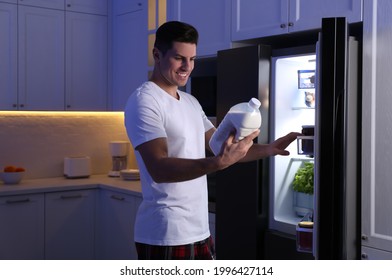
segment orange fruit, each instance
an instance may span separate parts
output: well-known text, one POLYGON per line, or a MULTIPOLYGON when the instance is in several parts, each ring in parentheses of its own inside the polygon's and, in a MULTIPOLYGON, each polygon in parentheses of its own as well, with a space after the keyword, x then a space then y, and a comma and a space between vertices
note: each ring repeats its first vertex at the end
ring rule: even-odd
POLYGON ((21 167, 17 167, 15 170, 15 172, 24 172, 25 170, 25 169, 21 167))
POLYGON ((16 172, 16 167, 11 165, 4 167, 4 172, 16 172))

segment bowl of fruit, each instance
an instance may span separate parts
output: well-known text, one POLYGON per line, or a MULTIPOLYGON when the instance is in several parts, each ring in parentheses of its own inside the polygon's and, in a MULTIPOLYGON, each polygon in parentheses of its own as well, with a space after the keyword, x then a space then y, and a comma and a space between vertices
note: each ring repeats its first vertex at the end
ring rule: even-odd
POLYGON ((0 178, 4 183, 5 184, 19 184, 22 179, 24 175, 25 171, 25 169, 21 167, 18 167, 9 165, 9 166, 4 167, 3 172, 0 172, 0 178))

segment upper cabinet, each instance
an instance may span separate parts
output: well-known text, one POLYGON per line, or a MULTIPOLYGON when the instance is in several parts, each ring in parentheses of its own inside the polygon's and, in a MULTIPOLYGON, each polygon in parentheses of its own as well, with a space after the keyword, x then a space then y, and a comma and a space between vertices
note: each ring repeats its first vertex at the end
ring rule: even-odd
POLYGON ((4 3, 0 3, 0 59, 6 63, 0 63, 0 88, 2 92, 0 99, 0 110, 67 110, 104 111, 108 108, 108 19, 107 14, 108 4, 107 0, 18 0, 18 5, 4 3))
POLYGON ((64 10, 64 0, 17 0, 18 4, 21 5, 33 6, 37 7, 55 9, 64 10))
POLYGON ((0 0, 0 2, 10 3, 15 4, 17 4, 18 0, 0 0))
POLYGON ((106 16, 74 12, 66 12, 65 59, 65 66, 66 71, 65 76, 65 94, 66 110, 93 111, 107 110, 108 76, 108 24, 106 16))
POLYGON ((118 0, 113 2, 113 14, 112 59, 112 79, 113 83, 112 110, 118 111, 124 110, 129 95, 139 86, 148 79, 147 72, 148 45, 147 42, 147 13, 148 5, 147 0, 118 0))
POLYGON ((176 20, 188 23, 196 27, 199 32, 199 40, 197 50, 197 56, 215 56, 218 50, 227 49, 231 47, 231 0, 214 0, 216 1, 204 0, 193 1, 185 0, 168 0, 167 5, 168 20, 176 20))
POLYGON ((17 5, 5 3, 0 3, 0 79, 0 110, 11 109, 17 104, 17 5))
POLYGON ((113 14, 116 15, 122 15, 128 13, 133 13, 138 11, 142 9, 146 10, 147 6, 147 4, 146 0, 114 0, 113 3, 113 14))
POLYGON ((101 15, 107 15, 108 11, 108 5, 107 0, 82 0, 84 1, 78 0, 65 0, 65 9, 68 11, 96 14, 101 15))
POLYGON ((32 6, 44 8, 64 10, 64 9, 68 11, 87 13, 103 15, 107 15, 108 11, 108 4, 107 0, 0 0, 2 2, 18 3, 20 5, 32 6))
POLYGON ((18 6, 18 36, 19 40, 18 47, 18 99, 17 106, 13 105, 10 109, 31 110, 64 110, 64 69, 65 65, 64 56, 64 12, 52 9, 46 9, 29 6, 18 6))
POLYGON ((363 7, 363 0, 330 0, 328 1, 320 0, 242 0, 232 0, 232 8, 233 12, 232 21, 232 41, 251 39, 268 36, 283 34, 290 32, 304 31, 309 30, 316 29, 321 27, 321 18, 326 17, 346 17, 349 23, 359 22, 362 21, 363 7))

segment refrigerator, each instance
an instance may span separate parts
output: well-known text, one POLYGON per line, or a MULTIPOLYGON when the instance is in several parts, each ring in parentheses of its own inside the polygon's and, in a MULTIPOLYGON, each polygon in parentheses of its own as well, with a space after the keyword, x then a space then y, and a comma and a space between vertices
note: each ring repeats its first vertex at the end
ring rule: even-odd
POLYGON ((256 96, 261 102, 262 125, 260 136, 254 141, 260 144, 268 143, 292 131, 301 132, 303 127, 314 127, 314 136, 306 137, 301 136, 289 146, 290 156, 277 156, 246 163, 238 163, 216 174, 216 247, 217 259, 360 259, 360 173, 361 161, 360 146, 361 124, 359 108, 361 108, 361 66, 362 24, 349 25, 345 18, 323 18, 321 29, 313 32, 274 37, 254 42, 248 42, 247 46, 219 51, 217 57, 217 125, 232 106, 256 96), (304 208, 296 204, 297 193, 292 189, 295 173, 308 162, 312 163, 314 172, 314 194, 309 196, 310 206, 304 208), (314 227, 307 230, 311 245, 305 250, 300 246, 302 232, 299 223, 305 220, 312 222, 314 227), (312 152, 303 152, 304 138, 312 144, 312 152))

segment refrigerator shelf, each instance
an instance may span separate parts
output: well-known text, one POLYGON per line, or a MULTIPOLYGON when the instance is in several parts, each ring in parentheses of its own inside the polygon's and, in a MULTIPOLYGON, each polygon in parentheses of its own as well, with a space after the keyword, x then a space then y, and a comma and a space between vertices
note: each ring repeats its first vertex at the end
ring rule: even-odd
MULTIPOLYGON (((310 158, 297 156, 299 157, 294 157, 285 159, 286 163, 284 168, 280 169, 285 172, 279 176, 279 182, 275 180, 275 187, 272 194, 270 218, 269 225, 270 229, 294 235, 296 234, 296 225, 303 219, 303 215, 298 215, 295 200, 295 193, 292 185, 295 175, 299 168, 303 166, 307 162, 315 162, 310 158)), ((304 212, 305 214, 312 211, 308 207, 304 212)))
POLYGON ((292 110, 315 110, 315 108, 313 107, 299 106, 292 106, 292 110))

